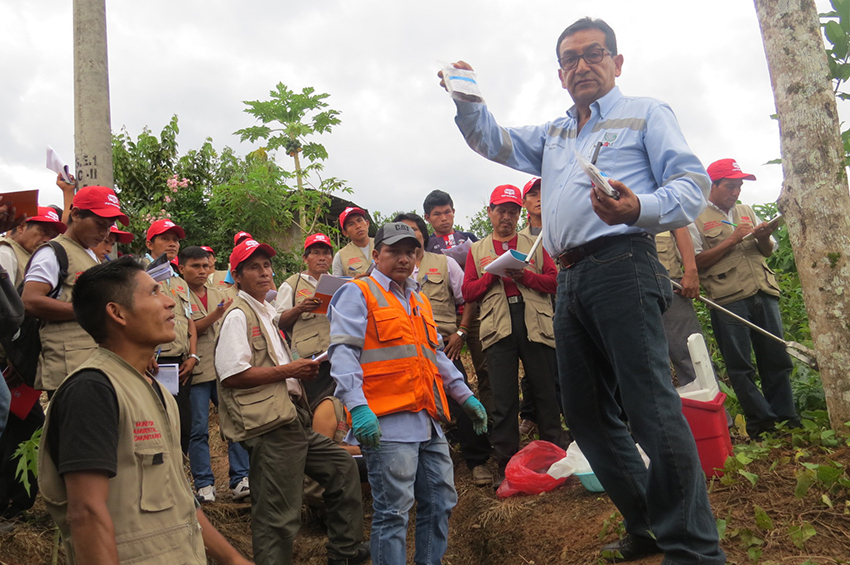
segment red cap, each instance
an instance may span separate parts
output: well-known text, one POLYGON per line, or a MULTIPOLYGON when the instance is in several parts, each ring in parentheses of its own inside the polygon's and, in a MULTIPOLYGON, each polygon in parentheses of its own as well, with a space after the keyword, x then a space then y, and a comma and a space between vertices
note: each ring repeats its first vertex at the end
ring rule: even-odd
POLYGON ((146 237, 147 241, 151 241, 155 236, 163 234, 172 230, 179 239, 185 239, 185 233, 182 228, 169 219, 161 219, 152 223, 152 224, 148 230, 146 237))
POLYGON ((233 250, 230 256, 229 263, 230 261, 231 271, 235 270, 239 264, 246 260, 257 251, 264 251, 270 258, 276 255, 275 251, 269 244, 262 244, 251 238, 247 238, 240 242, 233 250))
POLYGON ((757 179, 754 175, 743 172, 737 162, 732 158, 717 160, 708 166, 707 171, 712 183, 722 179, 741 179, 754 181, 757 179))
POLYGON ((329 238, 325 234, 321 233, 317 233, 308 237, 305 241, 304 248, 305 250, 312 245, 317 244, 324 244, 332 249, 332 245, 329 238))
POLYGON ((56 228, 59 233, 65 233, 68 227, 61 220, 59 216, 53 208, 38 206, 38 215, 27 219, 26 222, 38 222, 51 224, 56 228))
POLYGON ((179 265, 179 261, 177 256, 176 256, 169 262, 175 266, 177 266, 179 265))
POLYGON ((128 225, 129 221, 127 216, 120 210, 120 203, 118 198, 112 189, 101 186, 87 186, 79 190, 75 195, 72 202, 73 207, 83 210, 88 210, 101 217, 108 218, 116 218, 124 225, 128 225))
POLYGON ((340 227, 344 230, 344 225, 347 218, 353 214, 357 214, 362 215, 365 219, 367 216, 366 212, 362 209, 358 207, 347 207, 339 216, 340 227))
POLYGON ((215 254, 213 248, 209 246, 200 246, 200 248, 208 252, 209 253, 214 255, 215 254))
POLYGON ((245 231, 239 231, 234 237, 234 246, 238 245, 242 240, 248 238, 253 240, 253 236, 249 233, 245 231))
POLYGON ((513 203, 521 207, 522 207, 522 201, 520 195, 520 191, 516 186, 510 185, 500 185, 493 190, 490 199, 490 205, 497 205, 507 203, 513 203))
POLYGON ((126 244, 132 242, 134 238, 134 234, 125 231, 119 230, 117 227, 113 226, 110 229, 110 233, 115 234, 118 243, 126 244))
POLYGON ((539 189, 541 185, 541 179, 537 177, 533 178, 525 184, 522 190, 522 198, 524 199, 529 191, 531 191, 535 186, 539 189))

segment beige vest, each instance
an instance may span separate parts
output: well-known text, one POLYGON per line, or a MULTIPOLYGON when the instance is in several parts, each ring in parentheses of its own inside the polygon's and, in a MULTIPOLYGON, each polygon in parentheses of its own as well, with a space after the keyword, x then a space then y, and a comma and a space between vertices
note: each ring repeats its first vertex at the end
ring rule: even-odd
MULTIPOLYGON (((503 282, 500 277, 499 282, 491 287, 480 301, 480 339, 484 350, 512 333, 511 319, 503 282)), ((525 321, 529 341, 545 344, 554 348, 553 311, 550 295, 541 293, 518 284, 517 286, 521 293, 525 304, 525 321)), ((492 233, 486 238, 473 244, 471 250, 479 278, 484 275, 484 267, 499 257, 495 251, 492 233)), ((544 258, 544 250, 540 245, 526 268, 535 273, 542 273, 544 258)), ((534 238, 519 233, 516 250, 528 254, 534 242, 534 238)))
MULTIPOLYGON (((253 438, 291 422, 297 417, 296 409, 290 398, 285 380, 249 388, 226 388, 218 381, 218 392, 222 408, 219 412, 221 432, 229 440, 235 442, 253 438)), ((244 313, 247 324, 247 340, 251 347, 253 367, 273 367, 279 365, 273 347, 268 346, 272 339, 279 339, 286 346, 280 335, 269 336, 259 318, 248 302, 238 296, 223 318, 225 319, 236 308, 244 313)))
POLYGON ((232 287, 231 283, 226 283, 225 280, 228 272, 224 270, 216 270, 209 276, 207 282, 207 286, 214 288, 217 290, 224 291, 232 287))
POLYGON ((425 252, 419 267, 416 279, 421 286, 421 291, 430 299, 434 319, 437 324, 439 332, 445 339, 457 332, 457 316, 455 299, 452 292, 449 276, 447 257, 441 254, 425 252))
MULTIPOLYGON (((297 353, 299 358, 308 358, 314 355, 327 351, 330 343, 330 324, 326 315, 312 312, 304 312, 296 321, 292 330, 292 346, 297 353)), ((303 279, 300 274, 295 274, 285 281, 292 289, 296 305, 313 296, 315 292, 315 287, 303 279)))
MULTIPOLYGON (((219 319, 202 334, 198 334, 196 352, 201 359, 193 371, 192 384, 199 384, 213 381, 217 379, 214 358, 216 339, 223 319, 219 319)), ((208 308, 205 308, 197 295, 189 289, 189 296, 193 321, 197 321, 204 318, 222 302, 226 300, 224 293, 211 288, 207 288, 207 300, 208 308)))
POLYGON ((173 275, 170 279, 160 282, 163 292, 175 300, 176 304, 174 310, 176 339, 170 343, 161 345, 160 355, 164 357, 181 357, 185 359, 189 354, 189 334, 188 321, 191 314, 191 305, 189 297, 190 290, 188 284, 179 276, 173 275))
POLYGON ((359 274, 365 274, 372 262, 371 253, 374 248, 374 240, 370 237, 369 244, 369 253, 368 257, 363 255, 362 250, 351 241, 339 251, 343 271, 340 275, 350 277, 359 274))
MULTIPOLYGON (((165 400, 165 407, 154 389, 140 373, 115 354, 105 349, 98 349, 77 370, 96 369, 103 373, 114 387, 118 404, 118 418, 117 474, 109 480, 107 507, 113 522, 120 563, 147 564, 207 564, 200 525, 197 520, 195 504, 183 467, 183 458, 180 445, 179 416, 175 400, 156 381, 153 386, 159 387, 165 400)), ((67 516, 68 497, 64 482, 50 456, 47 444, 50 433, 50 407, 39 450, 39 486, 47 507, 61 533, 69 564, 76 564, 74 542, 67 516)))
MULTIPOLYGON (((95 342, 76 320, 58 322, 46 321, 40 331, 42 350, 35 382, 35 389, 50 391, 57 389, 63 380, 80 366, 98 346, 95 342)), ((65 249, 68 256, 68 275, 65 280, 61 281, 62 289, 57 299, 63 302, 71 303, 74 284, 81 273, 99 263, 89 255, 83 247, 62 233, 53 240, 61 245, 65 249)))
POLYGON ((674 279, 680 279, 683 275, 683 265, 680 254, 677 247, 675 238, 669 230, 656 235, 655 240, 659 260, 664 267, 668 272, 669 276, 674 279))
POLYGON ((0 238, 0 245, 6 245, 12 248, 17 261, 17 270, 13 273, 9 273, 12 279, 13 284, 16 288, 23 280, 27 264, 31 256, 32 255, 18 243, 7 235, 0 238))
MULTIPOLYGON (((778 297, 780 293, 774 273, 767 265, 764 257, 758 249, 757 244, 754 238, 748 241, 743 241, 737 245, 712 266, 699 272, 700 282, 711 299, 722 305, 753 296, 759 291, 778 297)), ((727 219, 726 215, 709 205, 695 222, 700 234, 704 251, 713 248, 729 237, 735 228, 721 222, 727 219)), ((739 204, 732 210, 733 223, 740 225, 745 224, 755 225, 755 214, 749 206, 739 204)))

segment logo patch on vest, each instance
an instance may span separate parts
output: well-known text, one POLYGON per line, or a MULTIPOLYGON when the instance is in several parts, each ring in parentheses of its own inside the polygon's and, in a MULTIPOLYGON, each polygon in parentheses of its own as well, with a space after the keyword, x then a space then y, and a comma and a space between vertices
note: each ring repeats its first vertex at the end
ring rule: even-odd
POLYGON ((439 269, 434 267, 433 267, 429 269, 428 273, 437 274, 439 274, 439 269))
POLYGON ((198 312, 200 309, 198 305, 196 304, 192 304, 191 307, 192 312, 198 312))
POLYGON ((483 271, 484 266, 485 267, 493 261, 493 258, 490 256, 484 256, 480 261, 480 267, 483 271))
POLYGON ((744 221, 752 223, 752 221, 750 217, 746 216, 741 216, 741 220, 744 221))
POLYGON ((302 289, 298 291, 298 296, 302 296, 309 297, 313 294, 312 293, 309 289, 302 289))
POLYGON ((716 228, 721 227, 721 223, 717 221, 711 221, 705 222, 704 226, 703 227, 704 230, 710 230, 716 228))
POLYGON ((157 429, 153 421, 137 421, 134 425, 133 436, 134 434, 134 441, 144 441, 162 438, 161 434, 157 429))
POLYGON ((261 332, 260 327, 256 326, 253 326, 251 332, 252 330, 252 337, 257 337, 262 335, 261 332))
POLYGON ((349 259, 348 264, 348 265, 352 265, 353 264, 361 261, 361 259, 356 257, 354 258, 349 259))

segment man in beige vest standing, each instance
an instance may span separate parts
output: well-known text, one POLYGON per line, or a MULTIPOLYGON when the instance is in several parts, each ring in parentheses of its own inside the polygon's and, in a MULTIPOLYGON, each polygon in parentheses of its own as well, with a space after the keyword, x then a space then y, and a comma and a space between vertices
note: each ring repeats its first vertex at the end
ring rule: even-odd
POLYGON ((374 245, 373 240, 369 235, 370 224, 365 211, 357 207, 348 207, 339 215, 339 220, 342 234, 349 238, 350 242, 336 253, 333 260, 332 271, 334 275, 339 276, 355 277, 365 275, 372 263, 372 252, 374 245))
MULTIPOLYGON (((333 250, 330 238, 321 232, 306 237, 303 254, 306 270, 291 276, 280 285, 275 302, 279 328, 287 333, 291 338, 292 347, 300 358, 312 358, 327 351, 330 343, 330 326, 326 315, 314 313, 314 310, 321 304, 320 300, 314 297, 319 278, 329 272, 333 258, 333 250)), ((333 394, 336 385, 330 374, 330 362, 324 359, 319 367, 318 378, 302 382, 311 410, 315 409, 324 398, 333 394)))
POLYGON ((60 280, 60 264, 53 249, 49 246, 43 246, 34 253, 24 280, 25 284, 22 297, 28 315, 44 320, 44 324, 40 331, 42 346, 39 368, 35 383, 38 389, 48 391, 49 394, 92 353, 96 346, 90 335, 80 327, 71 304, 71 298, 76 280, 82 272, 98 264, 98 260, 91 249, 108 236, 110 228, 116 220, 125 225, 129 222, 127 216, 121 212, 118 198, 109 187, 89 186, 80 190, 74 197, 67 231, 52 240, 65 249, 68 259, 68 269, 64 280, 60 280))
POLYGON ((510 459, 519 449, 519 416, 518 363, 521 358, 536 409, 541 439, 566 447, 565 434, 561 426, 561 416, 556 396, 555 380, 557 376, 552 319, 553 312, 551 296, 556 290, 556 269, 552 260, 540 246, 529 260, 527 268, 520 270, 510 270, 502 277, 483 271, 487 265, 512 249, 527 254, 533 245, 533 238, 515 232, 522 206, 519 188, 503 184, 492 191, 488 213, 494 232, 484 239, 473 244, 466 261, 463 293, 465 300, 480 303, 480 336, 487 359, 494 400, 493 423, 491 439, 500 473, 497 484, 504 475, 504 469, 510 459))
POLYGON ((270 246, 246 238, 235 247, 230 257, 231 274, 240 290, 221 325, 215 354, 219 385, 221 431, 228 440, 241 442, 250 455, 250 481, 252 493, 252 535, 255 561, 262 565, 287 565, 293 562, 293 541, 300 527, 303 481, 305 474, 323 486, 329 541, 327 545, 329 565, 349 565, 365 561, 369 554, 368 547, 361 545, 363 534, 363 511, 357 467, 352 457, 329 438, 316 433, 310 427, 311 413, 300 381, 316 378, 320 362, 305 358, 292 360, 284 339, 274 322, 276 311, 265 300, 266 293, 273 288, 271 259, 276 253, 270 246))
POLYGON ((522 199, 523 207, 527 214, 527 225, 519 232, 532 237, 536 237, 542 232, 542 214, 540 189, 541 183, 541 178, 535 177, 525 184, 522 191, 522 199))
MULTIPOLYGON (((784 334, 779 309, 779 287, 773 273, 764 259, 775 251, 776 243, 771 235, 776 227, 760 221, 750 206, 737 203, 744 180, 756 180, 754 175, 744 173, 734 159, 720 159, 706 168, 712 183, 707 208, 690 227, 701 283, 710 298, 727 309, 781 338, 784 334)), ((778 423, 787 422, 790 427, 798 427, 800 422, 795 406, 790 380, 793 367, 790 357, 782 345, 753 331, 720 312, 712 309, 711 316, 713 329, 733 387, 746 417, 748 434, 754 439, 774 431, 778 423), (756 370, 751 361, 754 352, 761 382, 761 391, 755 381, 756 370)))
POLYGON ((66 232, 67 226, 59 220, 59 216, 52 208, 38 206, 38 215, 28 219, 0 238, 0 266, 9 273, 12 283, 16 288, 24 279, 24 273, 32 253, 39 247, 57 236, 66 232))
MULTIPOLYGON (((180 250, 179 256, 179 271, 188 285, 191 308, 191 315, 198 333, 197 350, 200 360, 194 369, 189 394, 192 415, 188 454, 197 498, 203 503, 214 502, 216 498, 215 479, 211 466, 209 443, 209 421, 210 401, 218 407, 217 378, 215 367, 215 343, 224 313, 233 302, 223 292, 206 286, 211 266, 209 254, 202 247, 191 246, 180 250)), ((229 484, 234 501, 241 501, 250 496, 248 473, 248 454, 238 443, 228 442, 229 484)))
POLYGON ((218 562, 236 565, 249 564, 215 529, 197 506, 183 472, 176 402, 145 369, 158 344, 174 339, 173 301, 133 258, 124 257, 92 268, 80 276, 75 287, 73 306, 78 322, 100 346, 62 383, 51 402, 39 450, 39 483, 45 503, 62 536, 68 564, 128 563, 157 565, 162 563, 207 564, 206 552, 218 562))
MULTIPOLYGON (((161 344, 151 365, 151 370, 155 375, 158 370, 158 364, 177 364, 179 373, 179 391, 176 398, 180 413, 181 425, 181 443, 184 453, 188 455, 190 430, 192 426, 190 395, 193 371, 200 359, 197 353, 197 331, 191 313, 188 284, 180 277, 172 263, 172 276, 162 281, 163 291, 171 295, 177 304, 175 308, 175 321, 176 339, 169 343, 161 344)), ((146 245, 149 251, 141 263, 146 266, 164 254, 170 262, 177 259, 181 240, 186 239, 184 230, 169 219, 161 219, 153 222, 146 233, 146 245)))

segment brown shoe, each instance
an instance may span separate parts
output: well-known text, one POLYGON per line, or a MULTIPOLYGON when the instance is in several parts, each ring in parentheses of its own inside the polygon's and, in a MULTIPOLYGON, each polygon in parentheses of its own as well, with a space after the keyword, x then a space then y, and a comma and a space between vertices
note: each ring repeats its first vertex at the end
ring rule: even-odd
POLYGON ((523 419, 520 424, 519 431, 522 436, 529 436, 534 431, 536 427, 536 423, 532 421, 527 419, 523 419))
POLYGON ((473 468, 472 471, 473 483, 479 487, 493 486, 493 473, 484 465, 480 465, 473 468))

